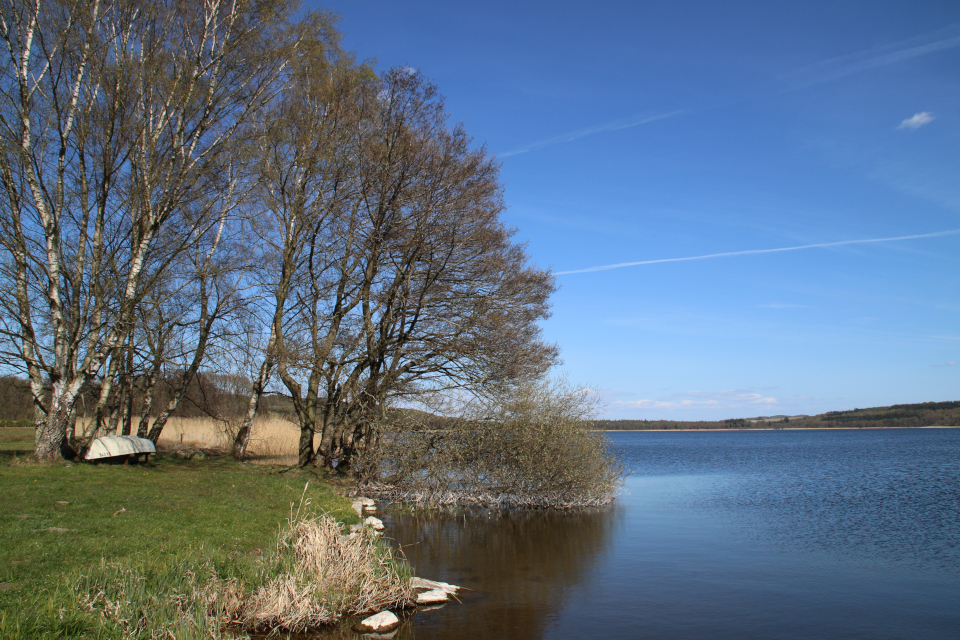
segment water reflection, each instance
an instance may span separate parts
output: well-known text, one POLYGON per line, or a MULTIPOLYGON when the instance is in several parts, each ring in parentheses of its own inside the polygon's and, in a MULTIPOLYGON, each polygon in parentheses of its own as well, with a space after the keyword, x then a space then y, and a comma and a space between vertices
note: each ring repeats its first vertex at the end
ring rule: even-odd
POLYGON ((544 627, 564 606, 568 596, 606 553, 622 515, 622 507, 613 506, 600 510, 565 513, 536 511, 516 512, 483 509, 457 512, 390 513, 385 519, 390 534, 402 549, 419 576, 460 585, 470 590, 462 594, 463 605, 449 605, 440 610, 416 613, 415 632, 409 636, 420 640, 432 638, 536 638, 542 636, 544 627))

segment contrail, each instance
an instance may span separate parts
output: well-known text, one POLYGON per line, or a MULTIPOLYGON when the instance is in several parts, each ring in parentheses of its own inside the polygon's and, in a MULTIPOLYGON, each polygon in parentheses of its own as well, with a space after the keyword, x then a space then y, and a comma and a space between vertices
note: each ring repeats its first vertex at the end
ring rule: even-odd
POLYGON ((563 275, 594 272, 636 266, 664 263, 691 261, 727 257, 762 254, 802 250, 806 249, 832 247, 848 245, 886 242, 930 238, 956 234, 960 233, 960 229, 950 230, 921 234, 893 237, 851 240, 767 249, 758 249, 719 253, 691 257, 671 258, 629 262, 598 266, 581 269, 555 272, 555 275, 563 275))
POLYGON ((568 142, 599 133, 610 132, 634 127, 675 116, 684 112, 684 109, 652 116, 628 118, 570 132, 539 141, 533 142, 518 148, 499 154, 500 157, 508 157, 525 153, 540 147, 564 142, 568 142))
POLYGON ((856 53, 823 61, 799 70, 790 75, 799 88, 838 79, 846 76, 880 67, 898 63, 913 58, 960 46, 960 28, 954 24, 935 32, 875 49, 856 53), (938 38, 932 42, 930 38, 938 38))
MULTIPOLYGON (((874 49, 825 60, 784 75, 782 79, 792 85, 791 90, 807 87, 872 69, 897 63, 916 57, 960 46, 960 27, 954 24, 934 32, 874 49), (931 37, 939 39, 930 42, 931 37)), ((750 97, 697 108, 686 108, 651 116, 639 116, 600 124, 533 142, 498 154, 502 158, 523 154, 545 146, 572 141, 592 135, 635 127, 679 115, 696 113, 743 102, 750 102, 750 97)))

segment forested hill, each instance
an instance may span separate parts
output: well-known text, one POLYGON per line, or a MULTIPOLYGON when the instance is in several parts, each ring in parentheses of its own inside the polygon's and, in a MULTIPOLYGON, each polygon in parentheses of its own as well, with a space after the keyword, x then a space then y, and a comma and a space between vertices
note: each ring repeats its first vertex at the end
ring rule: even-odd
POLYGON ((960 401, 949 401, 897 405, 882 407, 829 412, 813 416, 780 416, 712 421, 628 420, 594 420, 594 428, 601 430, 677 430, 801 428, 850 428, 960 426, 960 401))

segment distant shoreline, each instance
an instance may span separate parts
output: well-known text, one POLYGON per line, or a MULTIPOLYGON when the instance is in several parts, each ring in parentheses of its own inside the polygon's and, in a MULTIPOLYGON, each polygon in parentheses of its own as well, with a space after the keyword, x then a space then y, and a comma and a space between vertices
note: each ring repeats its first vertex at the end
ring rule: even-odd
POLYGON ((713 428, 691 429, 622 429, 606 430, 594 429, 589 431, 606 433, 631 432, 716 432, 739 431, 776 431, 785 430, 808 431, 867 430, 900 429, 959 429, 960 425, 934 425, 930 426, 882 426, 860 427, 785 427, 775 428, 769 427, 747 428, 713 428))

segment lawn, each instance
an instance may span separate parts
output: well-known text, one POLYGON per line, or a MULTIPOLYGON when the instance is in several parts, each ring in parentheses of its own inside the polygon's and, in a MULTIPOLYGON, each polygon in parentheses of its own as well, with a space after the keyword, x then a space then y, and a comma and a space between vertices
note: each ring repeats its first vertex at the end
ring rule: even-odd
POLYGON ((328 513, 346 523, 359 522, 348 501, 336 495, 330 484, 305 471, 239 463, 227 458, 181 459, 160 456, 146 466, 72 464, 41 466, 8 453, 22 448, 13 429, 1 429, 0 484, 0 638, 27 637, 121 638, 117 631, 99 627, 96 618, 77 609, 77 584, 106 565, 156 571, 208 562, 241 571, 272 551, 278 529, 290 514, 291 506, 305 498, 311 510, 328 513))
POLYGON ((0 452, 14 452, 26 454, 32 453, 35 443, 35 429, 31 427, 2 427, 0 430, 0 452))

